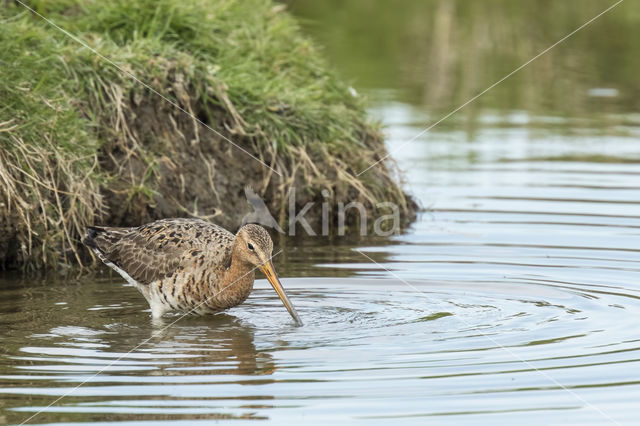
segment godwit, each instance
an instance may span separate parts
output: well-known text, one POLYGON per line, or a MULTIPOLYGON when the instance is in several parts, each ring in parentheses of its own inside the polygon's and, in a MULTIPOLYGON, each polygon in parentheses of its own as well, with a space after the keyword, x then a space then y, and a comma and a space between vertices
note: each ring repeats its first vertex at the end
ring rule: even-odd
POLYGON ((82 242, 95 252, 102 261, 116 271, 143 294, 150 306, 153 318, 157 318, 170 311, 188 312, 200 315, 220 311, 238 305, 246 300, 253 288, 255 268, 263 272, 298 325, 303 325, 282 286, 271 262, 273 243, 267 231, 258 225, 249 224, 241 227, 235 236, 220 226, 202 220, 185 218, 160 220, 137 227, 89 227, 82 242))

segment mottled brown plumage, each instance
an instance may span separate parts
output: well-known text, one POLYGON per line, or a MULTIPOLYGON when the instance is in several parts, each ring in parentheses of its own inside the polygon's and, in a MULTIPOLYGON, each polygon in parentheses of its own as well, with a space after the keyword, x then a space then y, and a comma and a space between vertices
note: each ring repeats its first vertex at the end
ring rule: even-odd
POLYGON ((196 219, 165 219, 133 228, 89 227, 83 242, 97 254, 101 260, 118 272, 141 292, 149 303, 154 317, 158 317, 169 311, 177 311, 201 314, 215 312, 235 306, 246 300, 253 288, 254 271, 257 267, 263 271, 294 319, 301 324, 298 316, 283 290, 271 263, 273 244, 269 235, 261 226, 249 224, 242 227, 235 236, 223 228, 211 223, 196 219))

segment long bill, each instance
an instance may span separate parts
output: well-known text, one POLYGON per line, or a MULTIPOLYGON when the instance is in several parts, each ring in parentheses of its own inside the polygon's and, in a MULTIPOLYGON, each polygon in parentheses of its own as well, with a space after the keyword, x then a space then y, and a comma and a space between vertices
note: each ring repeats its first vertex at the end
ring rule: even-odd
POLYGON ((302 326, 303 324, 295 309, 291 303, 283 288, 277 275, 275 272, 272 262, 269 261, 262 266, 260 268, 280 298, 286 308, 295 321, 298 326, 302 326))

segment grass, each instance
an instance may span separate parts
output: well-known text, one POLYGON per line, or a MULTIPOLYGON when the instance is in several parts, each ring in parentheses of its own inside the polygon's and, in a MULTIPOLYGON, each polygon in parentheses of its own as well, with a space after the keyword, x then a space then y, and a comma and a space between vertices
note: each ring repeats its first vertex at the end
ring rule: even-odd
POLYGON ((29 6, 89 44, 107 58, 276 169, 280 176, 221 142, 220 138, 169 104, 127 75, 17 4, 10 3, 0 13, 3 30, 0 34, 0 136, 1 226, 12 229, 0 237, 0 255, 9 265, 53 266, 70 257, 83 262, 76 249, 84 226, 99 221, 136 223, 176 211, 196 216, 206 194, 190 193, 181 170, 196 160, 204 171, 185 176, 187 181, 201 182, 213 192, 206 209, 219 217, 228 216, 227 187, 241 187, 248 182, 254 185, 276 211, 283 211, 289 186, 302 187, 306 195, 299 202, 320 198, 320 190, 329 188, 336 201, 362 201, 372 210, 378 201, 394 201, 409 215, 413 207, 384 165, 358 177, 357 173, 385 154, 379 127, 367 120, 363 101, 327 67, 316 47, 300 33, 297 23, 282 6, 267 0, 124 1, 68 0, 28 2, 29 6), (221 170, 230 181, 224 188, 218 183, 221 170))
POLYGON ((0 34, 0 62, 3 71, 0 78, 0 178, 2 185, 0 191, 0 226, 4 229, 0 238, 0 253, 5 263, 18 262, 29 268, 55 263, 61 257, 73 256, 79 262, 76 251, 77 237, 102 209, 96 151, 98 142, 88 129, 87 121, 76 112, 68 94, 78 83, 62 77, 66 74, 63 58, 70 48, 52 37, 42 28, 34 25, 24 19, 14 19, 2 22, 3 30, 0 34))

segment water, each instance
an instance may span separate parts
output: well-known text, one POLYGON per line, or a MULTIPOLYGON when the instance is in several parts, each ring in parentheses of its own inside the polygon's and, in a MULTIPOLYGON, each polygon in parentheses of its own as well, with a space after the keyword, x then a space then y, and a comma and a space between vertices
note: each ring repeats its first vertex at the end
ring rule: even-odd
MULTIPOLYGON (((425 209, 406 233, 386 239, 306 240, 287 243, 275 264, 306 326, 297 328, 264 279, 246 303, 221 315, 204 318, 166 318, 163 324, 151 323, 143 297, 116 276, 32 279, 6 275, 0 279, 0 423, 35 423, 210 423, 214 420, 234 424, 270 421, 275 424, 427 424, 636 424, 640 407, 640 336, 637 325, 640 314, 640 121, 629 93, 636 89, 622 74, 584 71, 577 90, 592 99, 590 107, 571 109, 572 96, 556 96, 542 112, 528 102, 506 102, 510 93, 535 89, 550 96, 536 68, 483 104, 461 112, 394 154, 408 187, 425 209)), ((407 71, 397 84, 389 79, 390 67, 403 65, 415 46, 402 46, 400 58, 388 58, 382 44, 376 73, 360 67, 362 51, 352 60, 335 52, 365 43, 358 35, 348 35, 349 21, 365 27, 378 25, 370 14, 362 16, 363 3, 354 0, 335 20, 323 15, 322 2, 295 2, 293 11, 312 20, 308 31, 325 41, 328 56, 373 102, 371 114, 385 121, 391 151, 413 137, 453 106, 458 92, 442 95, 451 105, 433 103, 435 98, 407 90, 420 82, 420 73, 407 71), (344 37, 334 37, 337 30, 348 32, 344 37)), ((598 46, 575 57, 580 61, 616 65, 616 56, 598 46)), ((472 8, 472 2, 433 2, 419 10, 428 17, 449 13, 446 3, 472 8)), ((394 23, 417 11, 400 9, 379 14, 394 23)), ((403 39, 391 24, 378 26, 390 40, 403 39)), ((630 8, 610 19, 631 19, 639 8, 630 8)), ((491 70, 477 78, 490 83, 496 79, 491 70)), ((588 39, 603 37, 602 28, 595 27, 588 39)), ((547 83, 574 69, 560 68, 547 83)), ((472 20, 453 14, 453 22, 472 20)), ((584 9, 585 20, 597 11, 584 9)), ((617 31, 624 32, 624 22, 616 24, 617 31)), ((406 26, 415 35, 417 26, 406 26)))

